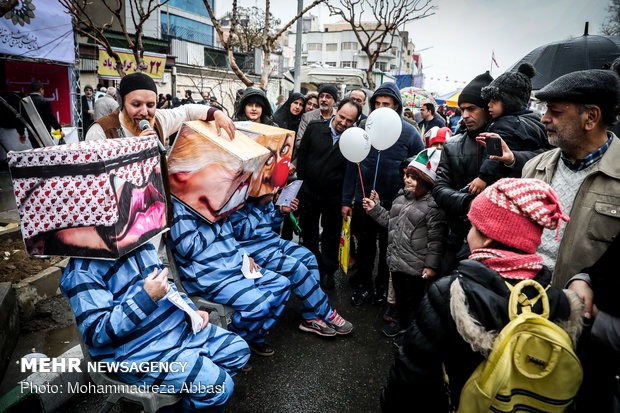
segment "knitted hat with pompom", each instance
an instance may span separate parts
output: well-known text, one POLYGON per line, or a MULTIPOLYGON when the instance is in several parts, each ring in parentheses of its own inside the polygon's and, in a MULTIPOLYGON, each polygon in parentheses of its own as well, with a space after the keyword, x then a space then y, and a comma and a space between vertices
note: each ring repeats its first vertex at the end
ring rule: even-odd
POLYGON ((532 86, 531 80, 536 74, 535 68, 530 63, 524 63, 519 66, 517 72, 506 72, 499 76, 488 85, 481 90, 481 95, 483 99, 489 100, 501 101, 503 105, 503 115, 515 113, 526 109, 530 98, 532 86))
POLYGON ((523 179, 505 178, 488 187, 472 201, 468 216, 472 224, 484 235, 505 245, 518 249, 527 253, 534 253, 540 244, 542 232, 544 228, 559 230, 560 220, 568 221, 569 217, 563 212, 556 192, 546 183, 536 179, 523 179))

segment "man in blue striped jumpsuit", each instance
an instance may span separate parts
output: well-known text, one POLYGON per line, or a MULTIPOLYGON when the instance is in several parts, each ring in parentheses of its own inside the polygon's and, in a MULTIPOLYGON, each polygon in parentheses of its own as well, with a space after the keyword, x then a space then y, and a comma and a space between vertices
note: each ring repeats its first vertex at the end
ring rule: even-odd
MULTIPOLYGON (((72 258, 60 281, 61 291, 69 300, 74 312, 78 328, 94 360, 108 362, 158 362, 169 363, 174 361, 187 363, 181 371, 133 373, 116 373, 117 377, 124 382, 137 385, 164 386, 165 391, 171 390, 183 393, 181 408, 185 411, 221 411, 232 394, 234 384, 231 377, 247 363, 249 356, 248 345, 237 335, 206 322, 209 316, 202 312, 198 312, 203 318, 203 329, 195 334, 183 311, 172 304, 166 295, 177 291, 174 285, 167 280, 167 272, 158 257, 154 245, 147 243, 115 261, 91 259, 72 258), (213 392, 208 391, 201 393, 191 391, 192 385, 212 386, 213 392)), ((185 295, 180 294, 190 307, 197 309, 185 295)))
POLYGON ((266 334, 276 323, 290 295, 290 283, 287 278, 266 269, 261 269, 262 277, 254 279, 245 278, 241 271, 244 250, 235 239, 230 222, 226 219, 210 224, 203 218, 173 198, 174 216, 170 234, 170 241, 178 266, 180 278, 189 295, 199 295, 208 300, 231 306, 236 310, 229 328, 247 341, 255 354, 266 356, 274 355, 274 351, 265 341, 266 334))
POLYGON ((282 212, 290 212, 297 206, 297 200, 293 200, 293 208, 284 206, 282 211, 274 207, 273 201, 273 194, 268 194, 258 198, 249 198, 244 207, 232 214, 229 218, 233 228, 235 237, 239 243, 258 265, 288 277, 293 293, 301 300, 302 321, 299 326, 301 331, 313 332, 322 336, 334 336, 338 334, 344 335, 352 332, 353 326, 330 307, 327 296, 321 288, 319 282, 320 276, 316 257, 308 249, 293 242, 281 239, 273 229, 279 228, 283 218, 282 212))

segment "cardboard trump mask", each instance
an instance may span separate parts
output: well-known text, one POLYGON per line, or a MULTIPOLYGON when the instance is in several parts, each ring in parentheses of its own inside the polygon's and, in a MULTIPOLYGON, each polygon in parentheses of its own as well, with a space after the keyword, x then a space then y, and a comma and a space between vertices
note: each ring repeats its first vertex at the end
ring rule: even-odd
POLYGON ((235 122, 237 129, 241 131, 269 150, 270 155, 265 162, 260 172, 252 181, 250 187, 250 195, 254 197, 259 197, 273 192, 275 188, 285 186, 289 175, 289 170, 295 138, 295 132, 289 130, 253 122, 235 122))
POLYGON ((90 141, 9 153, 8 158, 24 242, 29 256, 57 255, 92 258, 116 259, 136 248, 166 229, 166 207, 164 190, 160 167, 157 141, 151 137, 132 137, 116 139, 90 141))
POLYGON ((269 153, 266 149, 238 131, 232 141, 224 136, 218 136, 213 122, 193 121, 185 123, 179 131, 168 160, 168 168, 171 194, 210 222, 216 222, 242 207, 247 197, 252 178, 258 175, 269 153))

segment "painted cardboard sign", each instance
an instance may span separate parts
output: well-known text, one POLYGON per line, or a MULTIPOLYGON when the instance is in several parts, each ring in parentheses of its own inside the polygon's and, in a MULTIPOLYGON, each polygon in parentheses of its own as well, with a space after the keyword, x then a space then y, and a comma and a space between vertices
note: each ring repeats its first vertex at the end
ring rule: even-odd
POLYGON ((295 139, 295 132, 289 130, 253 122, 247 121, 245 122, 235 122, 237 129, 241 131, 269 150, 270 155, 265 162, 262 169, 257 177, 252 180, 250 187, 250 195, 256 197, 271 193, 278 187, 282 187, 286 185, 289 172, 290 163, 295 139))
POLYGON ((117 259, 139 246, 166 229, 166 201, 160 167, 157 141, 150 137, 132 137, 127 138, 81 142, 9 153, 8 159, 24 242, 29 256, 45 256, 54 255, 93 258, 117 259))
POLYGON ((179 131, 168 158, 168 168, 171 194, 211 223, 216 222, 242 207, 248 195, 251 181, 257 177, 271 152, 237 130, 234 140, 229 139, 224 132, 218 136, 213 122, 192 121, 185 122, 179 131))

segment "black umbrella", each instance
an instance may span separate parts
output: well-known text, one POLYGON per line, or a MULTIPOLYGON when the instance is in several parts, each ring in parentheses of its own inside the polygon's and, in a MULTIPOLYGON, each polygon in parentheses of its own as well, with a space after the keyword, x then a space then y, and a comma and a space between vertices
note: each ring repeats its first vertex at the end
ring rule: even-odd
POLYGON ((620 36, 601 36, 588 34, 588 23, 586 23, 584 35, 576 38, 552 43, 536 48, 511 67, 508 71, 516 71, 520 64, 527 62, 532 64, 535 68, 537 73, 532 79, 532 89, 538 90, 564 74, 580 70, 608 68, 615 59, 620 56, 620 36))

